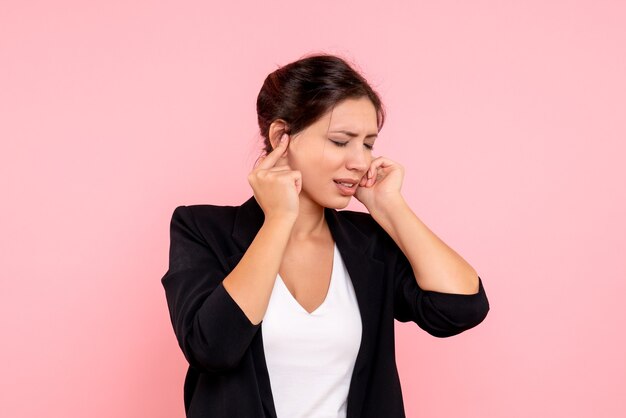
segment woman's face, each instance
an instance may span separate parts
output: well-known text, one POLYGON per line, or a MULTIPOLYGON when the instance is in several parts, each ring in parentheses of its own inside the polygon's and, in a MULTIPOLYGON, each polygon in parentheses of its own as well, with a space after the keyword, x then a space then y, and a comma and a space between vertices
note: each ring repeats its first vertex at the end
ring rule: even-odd
POLYGON ((378 133, 376 108, 367 97, 355 99, 347 99, 337 104, 333 109, 307 128, 291 138, 286 158, 291 169, 300 171, 302 176, 301 200, 306 199, 323 207, 342 208, 348 204, 361 179, 367 171, 373 158, 372 149, 378 133), (337 183, 338 178, 355 184, 350 188, 339 187, 337 183))

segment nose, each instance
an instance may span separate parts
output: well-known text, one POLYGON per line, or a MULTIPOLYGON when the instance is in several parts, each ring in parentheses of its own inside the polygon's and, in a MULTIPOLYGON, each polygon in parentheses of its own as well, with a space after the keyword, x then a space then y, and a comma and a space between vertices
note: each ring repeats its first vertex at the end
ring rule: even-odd
POLYGON ((346 160, 346 167, 353 171, 357 171, 363 173, 368 169, 371 162, 371 157, 367 151, 363 150, 355 150, 347 154, 346 160))

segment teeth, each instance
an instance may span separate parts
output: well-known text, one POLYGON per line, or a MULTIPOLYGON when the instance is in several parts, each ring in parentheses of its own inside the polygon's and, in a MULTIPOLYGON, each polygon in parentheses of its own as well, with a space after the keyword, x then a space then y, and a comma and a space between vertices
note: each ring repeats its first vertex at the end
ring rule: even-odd
POLYGON ((340 184, 344 186, 349 188, 353 188, 354 187, 356 183, 351 183, 339 182, 335 180, 334 179, 335 183, 340 184))

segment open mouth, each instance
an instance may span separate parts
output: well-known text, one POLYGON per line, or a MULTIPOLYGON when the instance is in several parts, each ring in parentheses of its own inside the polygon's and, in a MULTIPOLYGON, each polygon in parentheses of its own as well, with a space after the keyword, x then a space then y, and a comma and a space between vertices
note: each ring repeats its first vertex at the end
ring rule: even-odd
POLYGON ((351 183, 337 182, 335 179, 334 181, 335 183, 345 187, 348 188, 355 188, 353 187, 357 184, 355 183, 351 183))

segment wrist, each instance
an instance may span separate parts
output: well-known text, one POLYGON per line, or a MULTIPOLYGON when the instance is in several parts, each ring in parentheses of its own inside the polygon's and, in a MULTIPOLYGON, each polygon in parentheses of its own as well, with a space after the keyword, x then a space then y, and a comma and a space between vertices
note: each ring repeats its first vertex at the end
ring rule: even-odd
POLYGON ((374 218, 379 217, 390 217, 399 210, 407 206, 406 202, 401 194, 394 194, 392 195, 386 196, 382 199, 378 199, 382 202, 380 204, 376 204, 375 207, 370 210, 370 213, 374 218))
POLYGON ((297 216, 285 215, 272 215, 265 217, 263 225, 265 226, 267 225, 279 227, 292 228, 295 223, 297 216))

